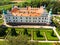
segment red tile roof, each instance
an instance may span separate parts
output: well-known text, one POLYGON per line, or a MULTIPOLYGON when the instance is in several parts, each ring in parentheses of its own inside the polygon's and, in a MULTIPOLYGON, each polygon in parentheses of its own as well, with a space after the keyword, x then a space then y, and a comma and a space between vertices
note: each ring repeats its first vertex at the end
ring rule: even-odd
POLYGON ((41 6, 40 8, 31 8, 30 6, 26 8, 20 8, 20 9, 15 6, 11 11, 11 13, 15 16, 41 16, 43 14, 44 10, 45 9, 41 6))

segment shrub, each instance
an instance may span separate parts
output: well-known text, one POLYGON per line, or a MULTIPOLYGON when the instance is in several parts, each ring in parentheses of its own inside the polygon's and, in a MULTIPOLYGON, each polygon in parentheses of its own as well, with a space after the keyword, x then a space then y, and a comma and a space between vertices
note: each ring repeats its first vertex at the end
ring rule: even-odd
POLYGON ((40 33, 40 31, 37 31, 36 33, 37 37, 43 37, 40 33))
POLYGON ((6 35, 6 31, 4 29, 0 28, 0 37, 5 36, 6 35))
POLYGON ((17 34, 15 28, 12 28, 10 34, 11 32, 11 36, 17 36, 17 34))

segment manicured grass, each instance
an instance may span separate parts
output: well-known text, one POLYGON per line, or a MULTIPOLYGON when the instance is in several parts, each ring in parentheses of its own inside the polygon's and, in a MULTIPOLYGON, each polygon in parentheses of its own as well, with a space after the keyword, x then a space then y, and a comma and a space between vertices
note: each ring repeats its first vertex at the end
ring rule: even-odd
POLYGON ((38 43, 38 45, 53 45, 53 43, 38 43))
POLYGON ((46 36, 48 40, 52 40, 53 41, 58 40, 57 36, 55 34, 53 34, 57 37, 51 36, 52 31, 48 31, 44 33, 46 33, 46 36))
POLYGON ((0 41, 0 45, 5 45, 5 41, 0 41))
POLYGON ((60 17, 56 16, 55 17, 55 18, 60 20, 60 17))
MULTIPOLYGON (((55 43, 38 43, 37 41, 37 45, 53 45, 55 43)), ((10 45, 4 42, 6 41, 0 41, 0 45, 6 45, 4 44, 10 45)))
POLYGON ((56 30, 57 32, 60 36, 60 31, 57 27, 56 30))
POLYGON ((33 37, 34 40, 45 40, 44 33, 45 32, 40 32, 40 35, 44 36, 42 37, 37 37, 36 32, 36 31, 32 34, 34 34, 33 37))
POLYGON ((2 18, 1 14, 0 17, 1 18, 2 18))
POLYGON ((10 5, 8 5, 0 6, 0 10, 5 9, 6 10, 12 7, 11 3, 10 5))
POLYGON ((1 18, 0 20, 0 25, 2 25, 3 24, 3 20, 1 18))

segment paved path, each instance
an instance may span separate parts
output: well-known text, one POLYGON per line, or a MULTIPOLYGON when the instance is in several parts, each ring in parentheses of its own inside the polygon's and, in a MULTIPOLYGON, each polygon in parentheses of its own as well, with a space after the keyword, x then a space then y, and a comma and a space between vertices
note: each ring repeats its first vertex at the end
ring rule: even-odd
POLYGON ((1 17, 0 19, 2 19, 1 17))
POLYGON ((5 39, 0 39, 0 41, 5 41, 5 39))
MULTIPOLYGON (((30 40, 32 42, 41 42, 50 43, 54 43, 59 42, 60 44, 60 41, 42 41, 30 40)), ((0 41, 5 41, 5 39, 0 39, 0 41)))
POLYGON ((41 42, 50 43, 54 43, 59 42, 60 44, 60 41, 42 41, 30 40, 32 42, 41 42))
POLYGON ((53 27, 53 30, 57 36, 60 41, 60 37, 58 33, 57 32, 55 27, 53 27))
POLYGON ((5 23, 4 25, 8 26, 6 27, 10 27, 21 28, 51 28, 52 29, 54 27, 50 26, 45 26, 33 25, 24 25, 16 26, 12 26, 8 25, 5 23))
POLYGON ((48 41, 46 35, 44 31, 44 35, 47 42, 48 41))

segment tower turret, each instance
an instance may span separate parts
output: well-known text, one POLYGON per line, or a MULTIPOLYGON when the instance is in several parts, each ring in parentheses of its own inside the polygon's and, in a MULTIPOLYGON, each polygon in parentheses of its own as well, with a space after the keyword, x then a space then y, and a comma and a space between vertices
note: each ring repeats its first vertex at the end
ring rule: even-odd
POLYGON ((46 5, 44 5, 43 7, 45 10, 46 6, 46 5))
POLYGON ((7 12, 7 10, 6 12, 3 8, 2 11, 3 9, 3 15, 8 13, 7 12))
POLYGON ((49 16, 52 16, 52 7, 49 12, 49 16))

